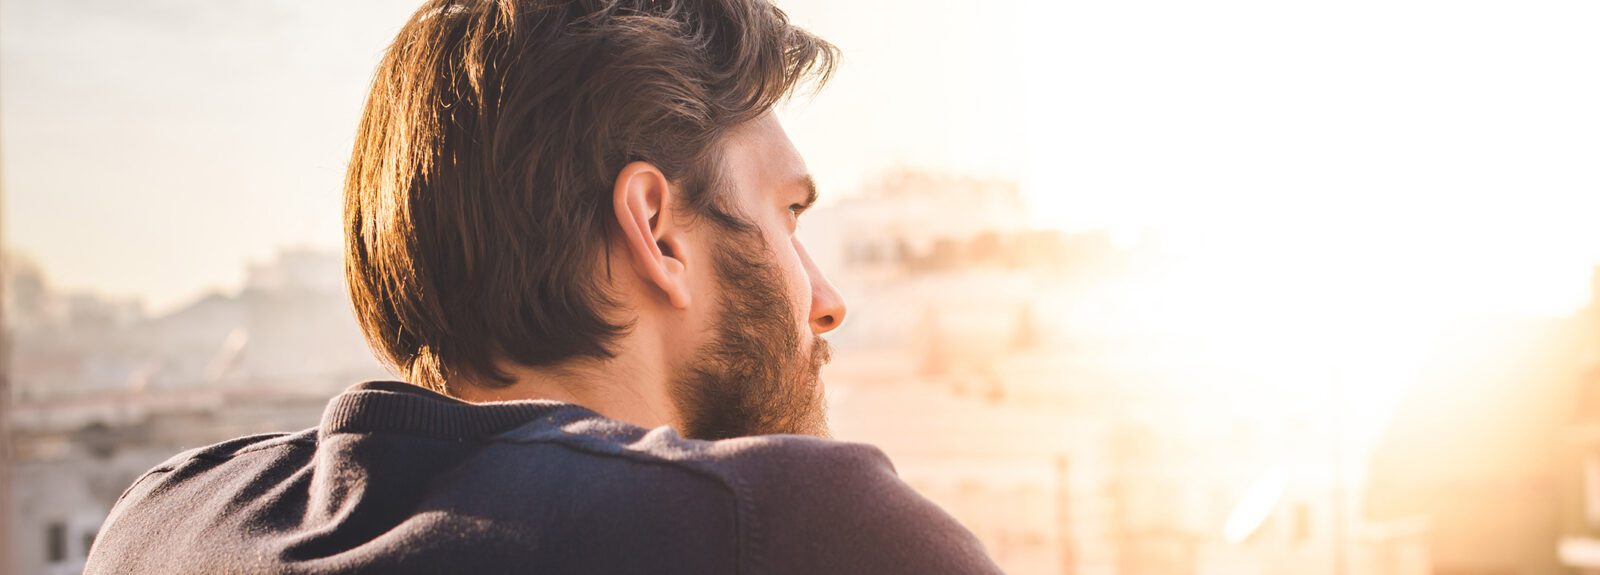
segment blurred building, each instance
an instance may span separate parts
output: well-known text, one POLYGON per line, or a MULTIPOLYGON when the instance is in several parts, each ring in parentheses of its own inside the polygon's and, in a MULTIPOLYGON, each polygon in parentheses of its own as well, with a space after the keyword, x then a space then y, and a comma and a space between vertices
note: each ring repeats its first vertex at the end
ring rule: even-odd
POLYGON ((1426 527, 1415 522, 1368 523, 1359 512, 1360 491, 1340 482, 1336 428, 1325 414, 1325 398, 1259 381, 1205 361, 1192 342, 1132 326, 1141 305, 1128 288, 1164 266, 1162 246, 1151 240, 1120 247, 1103 232, 1075 233, 1028 229, 1026 207, 1006 183, 896 172, 811 215, 803 227, 809 249, 851 303, 850 324, 834 336, 835 360, 825 373, 830 390, 830 415, 836 437, 874 443, 888 452, 903 478, 972 528, 1007 572, 1040 574, 1323 573, 1427 574, 1426 527))
MULTIPOLYGON (((1008 573, 1093 575, 1200 574, 1419 575, 1430 571, 1430 531, 1411 516, 1376 523, 1362 515, 1364 454, 1348 450, 1321 391, 1327 375, 1309 371, 1288 387, 1208 361, 1191 338, 1144 329, 1130 318, 1147 312, 1130 287, 1163 270, 1164 249, 1154 238, 1122 246, 1102 232, 1069 233, 1027 228, 1027 208, 1014 184, 901 170, 865 185, 860 193, 814 211, 801 226, 810 251, 851 302, 849 326, 831 336, 837 352, 827 371, 831 422, 837 438, 875 443, 890 455, 902 477, 973 530, 1008 573)), ((179 450, 240 435, 313 426, 327 397, 355 381, 382 376, 348 310, 336 256, 288 250, 272 261, 249 267, 242 291, 207 296, 173 312, 151 317, 136 303, 57 293, 31 266, 8 273, 7 318, 15 318, 18 469, 14 569, 18 573, 75 573, 109 505, 137 475, 179 450)))
POLYGON ((63 294, 51 289, 36 267, 20 262, 7 270, 6 313, 15 342, 11 422, 17 461, 14 470, 13 543, 8 568, 18 574, 78 573, 97 529, 114 500, 139 475, 179 451, 243 435, 314 427, 329 396, 357 381, 388 377, 369 353, 347 304, 338 255, 287 249, 274 260, 250 266, 244 288, 233 294, 213 293, 167 314, 147 316, 138 302, 110 301, 85 294, 63 294))
POLYGON ((1574 317, 1539 321, 1505 321, 1456 329, 1461 335, 1441 346, 1421 383, 1406 400, 1373 459, 1369 513, 1380 518, 1414 517, 1428 522, 1436 575, 1534 575, 1600 571, 1600 396, 1600 269, 1596 272, 1592 304, 1574 317))
POLYGON ((1572 406, 1573 418, 1562 437, 1561 478, 1561 537, 1557 544, 1557 555, 1563 566, 1574 572, 1587 575, 1600 573, 1600 268, 1593 277, 1593 297, 1590 305, 1581 316, 1582 334, 1588 341, 1579 366, 1577 397, 1572 406))

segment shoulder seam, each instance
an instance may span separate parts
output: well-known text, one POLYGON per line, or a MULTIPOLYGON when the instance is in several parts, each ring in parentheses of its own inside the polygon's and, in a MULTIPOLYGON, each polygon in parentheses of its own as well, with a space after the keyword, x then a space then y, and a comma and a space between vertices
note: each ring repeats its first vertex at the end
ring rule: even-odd
POLYGON ((735 508, 735 531, 737 535, 735 563, 737 573, 750 573, 759 572, 758 568, 750 567, 757 557, 747 546, 747 539, 759 540, 758 525, 749 496, 749 490, 741 477, 725 475, 701 468, 693 462, 668 459, 643 452, 624 449, 609 451, 558 438, 498 438, 495 442, 511 444, 548 444, 596 456, 675 468, 694 475, 710 479, 722 485, 733 497, 735 508))
MULTIPOLYGON (((295 439, 263 445, 257 445, 229 452, 225 454, 216 453, 198 452, 183 461, 188 461, 198 459, 204 459, 212 461, 225 461, 241 455, 287 446, 317 447, 315 441, 295 439)), ((165 466, 168 471, 175 469, 176 465, 165 466)))

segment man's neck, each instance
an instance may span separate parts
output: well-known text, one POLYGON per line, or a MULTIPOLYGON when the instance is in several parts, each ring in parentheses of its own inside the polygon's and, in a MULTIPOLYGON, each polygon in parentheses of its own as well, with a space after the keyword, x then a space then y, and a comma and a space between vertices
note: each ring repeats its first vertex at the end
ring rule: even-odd
POLYGON ((676 412, 667 393, 667 376, 658 369, 653 369, 637 361, 644 353, 620 353, 615 357, 603 362, 591 361, 584 364, 544 368, 517 366, 502 366, 501 371, 513 377, 511 385, 495 387, 472 382, 451 385, 451 393, 458 398, 473 403, 522 400, 549 400, 579 405, 608 418, 647 428, 674 424, 676 412))

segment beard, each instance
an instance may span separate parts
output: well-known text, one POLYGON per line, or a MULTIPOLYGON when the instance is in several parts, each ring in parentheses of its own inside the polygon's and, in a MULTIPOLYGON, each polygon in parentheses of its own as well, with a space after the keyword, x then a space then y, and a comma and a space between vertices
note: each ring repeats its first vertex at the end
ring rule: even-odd
POLYGON ((825 408, 820 386, 819 370, 831 357, 831 346, 819 336, 813 336, 810 354, 802 354, 795 322, 798 315, 796 304, 787 296, 772 251, 759 232, 727 230, 712 256, 714 270, 725 291, 716 316, 713 339, 696 351, 685 372, 672 383, 671 396, 681 416, 684 437, 712 440, 767 434, 795 434, 828 437, 825 408))

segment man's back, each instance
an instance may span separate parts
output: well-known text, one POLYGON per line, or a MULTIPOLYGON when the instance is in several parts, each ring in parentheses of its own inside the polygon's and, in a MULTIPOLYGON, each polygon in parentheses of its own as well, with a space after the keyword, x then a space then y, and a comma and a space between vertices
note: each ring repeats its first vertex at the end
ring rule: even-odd
POLYGON ((537 572, 542 573, 961 573, 997 571, 970 533, 899 480, 883 454, 868 446, 793 436, 772 436, 710 442, 681 439, 668 427, 647 430, 610 420, 572 404, 530 401, 472 405, 400 382, 373 382, 354 387, 331 402, 319 428, 296 433, 246 437, 177 455, 134 483, 117 503, 91 554, 87 573, 439 573, 537 572))

